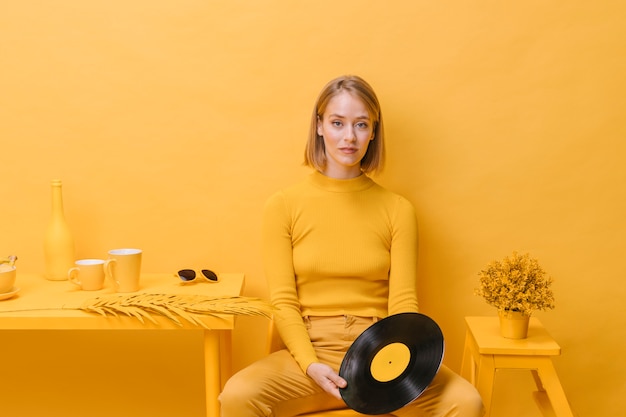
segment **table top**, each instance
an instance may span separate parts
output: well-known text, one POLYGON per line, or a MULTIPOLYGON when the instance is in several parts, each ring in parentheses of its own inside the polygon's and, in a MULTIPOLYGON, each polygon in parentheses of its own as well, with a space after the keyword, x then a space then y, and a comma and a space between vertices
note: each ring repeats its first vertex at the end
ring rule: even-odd
MULTIPOLYGON (((243 290, 244 278, 243 273, 220 273, 218 283, 201 282, 181 286, 179 278, 173 274, 157 273, 140 275, 140 290, 132 293, 116 293, 110 282, 106 282, 103 289, 95 291, 83 291, 69 281, 50 281, 37 274, 22 274, 18 271, 15 288, 19 290, 15 296, 0 301, 0 329, 116 329, 204 329, 181 318, 181 326, 166 317, 153 313, 149 314, 157 323, 145 319, 143 323, 135 317, 123 316, 103 316, 99 314, 87 312, 79 309, 86 301, 101 297, 126 296, 140 294, 198 295, 209 297, 239 296, 243 290)), ((207 316, 201 316, 201 320, 209 329, 232 329, 234 325, 234 316, 227 314, 218 314, 207 316)))
POLYGON ((475 341, 480 354, 514 355, 537 356, 556 356, 560 355, 561 348, 557 343, 549 334, 537 317, 531 317, 530 320, 527 339, 510 339, 502 337, 500 334, 498 317, 465 317, 466 324, 475 341))

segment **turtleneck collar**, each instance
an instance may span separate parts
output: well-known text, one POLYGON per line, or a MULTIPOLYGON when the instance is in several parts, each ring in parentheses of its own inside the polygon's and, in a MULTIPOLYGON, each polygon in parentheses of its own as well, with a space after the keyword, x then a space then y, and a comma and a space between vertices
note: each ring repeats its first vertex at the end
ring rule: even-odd
POLYGON ((315 171, 310 175, 309 179, 316 187, 321 188, 327 191, 336 192, 353 192, 362 191, 367 189, 374 185, 374 181, 364 174, 354 178, 348 179, 337 179, 326 176, 319 171, 315 171))

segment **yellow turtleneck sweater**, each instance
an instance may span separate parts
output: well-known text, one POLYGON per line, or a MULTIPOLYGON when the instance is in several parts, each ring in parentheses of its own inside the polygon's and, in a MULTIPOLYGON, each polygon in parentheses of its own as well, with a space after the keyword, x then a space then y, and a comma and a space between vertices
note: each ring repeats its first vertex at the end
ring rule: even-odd
POLYGON ((302 319, 303 316, 324 316, 349 315, 371 317, 382 317, 403 312, 418 312, 416 290, 417 226, 414 208, 408 200, 380 186, 365 175, 346 180, 333 179, 315 171, 305 181, 277 193, 268 200, 264 213, 262 238, 264 265, 272 304, 278 308, 275 324, 283 341, 305 373, 311 363, 318 361, 302 319))

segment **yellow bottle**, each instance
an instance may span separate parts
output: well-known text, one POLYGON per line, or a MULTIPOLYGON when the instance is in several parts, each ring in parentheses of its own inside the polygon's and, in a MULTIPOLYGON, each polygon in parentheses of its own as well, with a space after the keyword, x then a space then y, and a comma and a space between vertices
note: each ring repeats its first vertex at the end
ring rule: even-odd
POLYGON ((46 279, 56 281, 67 280, 69 269, 74 266, 75 254, 75 250, 74 241, 69 227, 66 221, 64 214, 62 192, 62 182, 59 180, 52 180, 51 184, 52 190, 52 209, 50 221, 44 239, 45 271, 44 275, 46 279))

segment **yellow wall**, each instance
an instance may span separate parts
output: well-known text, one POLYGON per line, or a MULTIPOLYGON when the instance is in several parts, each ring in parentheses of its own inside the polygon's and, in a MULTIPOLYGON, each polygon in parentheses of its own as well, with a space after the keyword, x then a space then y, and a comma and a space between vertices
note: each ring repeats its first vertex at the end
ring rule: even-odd
MULTIPOLYGON (((422 310, 439 321, 447 337, 446 363, 459 369, 465 315, 495 315, 495 311, 472 294, 480 267, 515 250, 531 252, 555 278, 556 310, 537 314, 564 349, 555 364, 577 416, 618 416, 624 408, 626 365, 620 354, 626 349, 623 254, 626 231, 626 142, 623 116, 626 105, 626 4, 620 1, 411 1, 374 2, 325 0, 203 1, 25 0, 0 4, 0 254, 18 254, 20 271, 38 272, 43 269, 42 236, 49 215, 49 181, 56 177, 63 179, 66 214, 77 240, 77 257, 103 257, 108 249, 125 246, 144 248, 144 271, 174 271, 185 266, 246 273, 248 295, 267 295, 259 252, 260 211, 266 198, 277 189, 302 177, 307 171, 300 164, 309 115, 316 93, 329 78, 345 73, 359 73, 373 84, 382 101, 389 141, 388 170, 377 180, 408 197, 416 206, 420 223, 420 295, 422 310)), ((189 417, 202 415, 201 376, 194 362, 199 341, 161 336, 141 339, 122 334, 98 335, 75 332, 57 340, 49 334, 3 333, 1 344, 11 357, 0 378, 0 399, 12 416, 84 415, 82 397, 96 404, 89 415, 169 415, 182 408, 189 417), (98 361, 90 364, 68 352, 68 347, 93 344, 101 345, 98 361), (118 411, 112 397, 128 401, 126 410, 118 411), (139 359, 119 358, 126 349, 138 353, 139 359)), ((253 319, 242 320, 235 336, 235 367, 241 367, 261 354, 263 326, 253 319)), ((531 416, 537 413, 526 397, 496 405, 500 416, 531 416)), ((525 375, 502 375, 499 392, 528 383, 525 375)))

